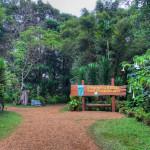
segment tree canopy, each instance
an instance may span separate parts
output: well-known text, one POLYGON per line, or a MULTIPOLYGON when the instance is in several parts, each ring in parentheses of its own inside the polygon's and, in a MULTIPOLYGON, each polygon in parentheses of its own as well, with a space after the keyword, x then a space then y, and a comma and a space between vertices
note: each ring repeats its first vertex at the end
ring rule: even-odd
MULTIPOLYGON (((21 90, 26 89, 30 89, 32 97, 36 97, 37 87, 39 87, 39 92, 41 96, 59 96, 66 95, 69 99, 70 91, 70 84, 73 83, 80 84, 80 79, 86 79, 87 84, 110 84, 110 78, 115 77, 126 85, 127 81, 126 74, 121 73, 122 68, 121 63, 125 61, 133 63, 132 58, 136 55, 143 55, 149 48, 149 9, 147 0, 133 0, 132 3, 125 1, 105 1, 97 0, 95 9, 91 12, 85 8, 82 9, 82 14, 79 18, 71 14, 61 13, 49 3, 44 3, 40 0, 36 3, 30 0, 19 0, 21 1, 11 0, 10 2, 6 3, 1 0, 0 3, 0 56, 7 61, 7 66, 8 74, 14 82, 15 89, 21 90), (120 8, 121 4, 128 8, 120 8)), ((11 97, 10 91, 7 91, 7 95, 11 97)))

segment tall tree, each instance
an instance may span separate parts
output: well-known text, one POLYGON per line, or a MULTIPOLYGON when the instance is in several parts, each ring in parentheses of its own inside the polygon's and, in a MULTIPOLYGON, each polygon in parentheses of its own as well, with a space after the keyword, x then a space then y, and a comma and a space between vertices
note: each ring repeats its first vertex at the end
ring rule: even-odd
POLYGON ((90 13, 92 14, 88 14, 86 11, 86 15, 84 12, 80 19, 81 28, 84 32, 86 36, 87 35, 88 42, 89 56, 91 64, 92 62, 92 56, 91 47, 93 43, 93 40, 92 40, 94 37, 95 25, 96 19, 94 15, 95 14, 90 13))
POLYGON ((57 48, 61 45, 56 39, 57 35, 51 31, 48 32, 43 30, 41 27, 35 27, 37 28, 31 27, 29 29, 25 31, 20 34, 20 38, 16 40, 14 47, 15 49, 10 53, 15 57, 15 61, 12 63, 14 67, 14 71, 19 75, 21 71, 21 89, 23 89, 24 83, 25 78, 26 78, 31 70, 31 69, 35 64, 38 61, 42 58, 42 54, 44 53, 45 49, 45 47, 49 48, 50 47, 57 48))
POLYGON ((5 64, 3 59, 1 57, 0 60, 0 99, 1 107, 0 107, 3 112, 4 106, 4 94, 6 82, 5 71, 5 64))

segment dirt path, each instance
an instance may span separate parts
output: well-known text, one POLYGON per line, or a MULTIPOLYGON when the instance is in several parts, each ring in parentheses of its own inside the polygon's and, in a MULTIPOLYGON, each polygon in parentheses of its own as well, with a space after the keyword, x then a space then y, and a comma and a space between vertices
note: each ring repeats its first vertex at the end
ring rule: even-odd
POLYGON ((86 128, 88 126, 95 122, 94 120, 85 120, 88 119, 112 119, 121 118, 124 116, 118 113, 106 112, 87 111, 83 112, 67 112, 64 114, 59 112, 59 110, 66 106, 60 106, 41 107, 35 108, 21 108, 9 107, 8 110, 16 112, 22 115, 25 119, 23 124, 19 127, 17 129, 11 136, 1 141, 0 142, 0 150, 98 150, 98 147, 95 145, 93 140, 87 135, 86 128), (80 119, 86 119, 84 120, 78 120, 80 119))

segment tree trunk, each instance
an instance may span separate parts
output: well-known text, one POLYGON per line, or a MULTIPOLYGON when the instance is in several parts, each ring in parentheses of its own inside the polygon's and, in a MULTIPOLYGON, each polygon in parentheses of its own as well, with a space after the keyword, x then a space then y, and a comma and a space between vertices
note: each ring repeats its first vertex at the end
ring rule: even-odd
POLYGON ((31 91, 27 90, 25 90, 22 92, 21 99, 21 104, 26 105, 28 104, 29 96, 29 92, 31 91))
POLYGON ((117 67, 118 57, 118 51, 117 54, 115 61, 114 70, 115 73, 114 76, 117 76, 118 72, 116 65, 117 67))
POLYGON ((90 62, 92 63, 91 50, 91 44, 90 40, 89 29, 88 30, 88 40, 89 46, 89 50, 90 62))
POLYGON ((4 108, 4 101, 2 97, 0 100, 1 106, 0 108, 3 112, 4 108))
POLYGON ((91 44, 89 39, 88 43, 89 41, 89 50, 90 62, 92 63, 91 50, 91 44))
POLYGON ((23 90, 24 79, 23 75, 24 75, 22 70, 22 81, 21 86, 21 90, 23 90))
POLYGON ((39 88, 41 87, 37 86, 37 97, 39 97, 39 88))
POLYGON ((54 89, 53 87, 54 91, 54 96, 56 92, 56 85, 55 81, 56 77, 56 72, 55 59, 55 51, 54 53, 54 57, 53 70, 53 85, 54 89))
POLYGON ((107 36, 107 53, 109 59, 109 40, 107 36))

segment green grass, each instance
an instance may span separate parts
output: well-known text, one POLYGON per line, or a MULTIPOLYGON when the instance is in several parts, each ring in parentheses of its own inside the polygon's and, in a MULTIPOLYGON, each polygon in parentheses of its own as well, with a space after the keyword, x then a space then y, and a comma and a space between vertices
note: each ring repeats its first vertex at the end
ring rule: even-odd
POLYGON ((42 106, 38 106, 24 105, 14 105, 10 103, 6 104, 5 105, 5 110, 7 106, 10 107, 15 107, 28 108, 41 107, 46 107, 58 105, 65 105, 63 104, 47 104, 42 106))
POLYGON ((59 111, 62 113, 67 113, 65 112, 69 111, 71 110, 67 107, 64 108, 59 111))
POLYGON ((5 111, 1 112, 3 111, 0 111, 0 140, 1 140, 10 135, 15 129, 18 125, 20 125, 23 120, 23 117, 20 115, 14 112, 5 111))
POLYGON ((6 104, 5 107, 8 107, 6 106, 11 107, 16 107, 27 108, 40 107, 42 106, 37 106, 25 105, 16 105, 10 104, 6 104))
POLYGON ((105 150, 150 150, 150 127, 146 126, 145 124, 141 122, 137 122, 135 118, 130 118, 126 117, 126 118, 119 119, 105 120, 100 120, 95 123, 89 127, 89 134, 94 138, 96 142, 99 147, 105 150))
POLYGON ((86 120, 86 121, 91 120, 99 120, 97 119, 77 119, 72 121, 79 122, 86 120))

